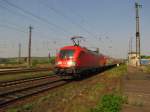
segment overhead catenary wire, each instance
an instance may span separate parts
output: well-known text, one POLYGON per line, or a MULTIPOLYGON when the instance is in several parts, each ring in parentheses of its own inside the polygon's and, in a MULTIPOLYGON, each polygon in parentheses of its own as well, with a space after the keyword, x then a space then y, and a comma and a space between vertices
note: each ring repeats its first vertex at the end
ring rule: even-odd
MULTIPOLYGON (((7 12, 14 15, 23 17, 27 17, 27 16, 21 13, 15 11, 7 7, 2 5, 3 4, 0 4, 0 8, 6 10, 7 10, 7 12)), ((35 19, 31 18, 29 18, 30 20, 35 21, 35 19)))
POLYGON ((9 29, 13 30, 24 33, 28 33, 25 31, 21 30, 18 28, 8 25, 5 24, 4 26, 4 24, 0 24, 0 27, 9 29))
MULTIPOLYGON (((14 4, 13 4, 10 2, 6 0, 5 1, 6 3, 11 6, 20 10, 24 13, 29 15, 43 22, 48 23, 60 29, 63 29, 61 28, 58 26, 57 26, 53 23, 49 23, 49 21, 47 19, 43 18, 40 17, 22 8, 14 4)), ((56 10, 58 9, 48 7, 49 9, 54 11, 56 13, 64 17, 64 18, 69 20, 70 22, 78 27, 89 34, 93 37, 96 37, 93 33, 89 31, 81 25, 77 23, 76 23, 73 21, 66 15, 62 13, 60 12, 62 11, 56 10)), ((64 33, 68 32, 67 33, 69 32, 64 30, 63 30, 64 33)), ((5 8, 7 7, 2 7, 5 8)), ((9 10, 8 8, 7 10, 9 10)), ((23 15, 22 13, 21 15, 23 15)))
MULTIPOLYGON (((27 16, 23 14, 10 9, 11 8, 5 7, 0 4, 0 8, 1 8, 8 11, 8 12, 17 16, 26 17, 27 19, 27 16)), ((8 22, 10 23, 8 23, 7 21, 7 23, 12 25, 18 28, 19 30, 19 28, 21 29, 23 28, 20 28, 17 24, 13 23, 8 22)), ((31 18, 28 18, 31 20, 35 22, 35 19, 31 18)), ((55 30, 51 28, 52 31, 56 31, 55 30)), ((37 27, 36 30, 37 32, 37 27)), ((8 26, 8 25, 7 24, 7 26, 8 26)), ((35 31, 34 30, 34 32, 35 32, 35 31)))
POLYGON ((41 21, 54 27, 58 29, 65 34, 68 34, 68 31, 65 29, 56 24, 53 23, 44 18, 32 13, 33 12, 31 12, 20 7, 12 3, 7 0, 1 0, 3 1, 8 4, 8 5, 17 9, 28 15, 32 16, 34 18, 41 21))
MULTIPOLYGON (((71 19, 70 19, 70 17, 67 15, 66 14, 62 13, 62 11, 57 10, 58 9, 52 8, 53 10, 55 10, 55 12, 57 12, 57 14, 61 15, 62 16, 71 22, 73 24, 79 27, 79 28, 91 35, 91 36, 96 38, 96 36, 93 33, 87 30, 86 28, 83 27, 83 26, 77 23, 71 19)), ((27 13, 29 11, 25 10, 23 8, 18 6, 16 7, 16 5, 14 3, 13 6, 11 5, 10 4, 13 4, 7 0, 4 1, 7 3, 7 5, 9 5, 12 6, 13 8, 17 8, 17 9, 19 8, 20 10, 19 10, 19 13, 20 13, 20 10, 24 13, 21 13, 23 15, 25 14, 25 15, 31 16, 31 14, 33 14, 33 16, 32 17, 34 17, 34 20, 35 18, 37 19, 35 16, 39 16, 32 13, 32 12, 29 12, 29 14, 27 13), (22 11, 21 9, 23 9, 22 11), (15 7, 14 6, 15 5, 15 7), (8 3, 9 3, 9 4, 8 3), (20 8, 21 8, 21 9, 20 8), (27 12, 26 11, 27 11, 27 12)), ((43 22, 43 19, 39 21, 41 21, 43 22)), ((2 0, 3 2, 4 0, 2 0)), ((46 20, 49 21, 47 19, 46 20)), ((47 22, 44 22, 47 23, 47 22)), ((67 33, 68 33, 68 30, 67 33)), ((40 17, 41 18, 41 17, 40 17)), ((44 18, 45 19, 45 18, 44 18)), ((39 19, 38 19, 39 20, 39 19)))
MULTIPOLYGON (((84 27, 78 23, 74 21, 71 19, 70 18, 70 17, 66 15, 66 14, 59 10, 53 7, 48 6, 47 4, 43 3, 43 1, 39 3, 43 4, 45 7, 48 7, 46 8, 52 11, 66 19, 70 21, 71 23, 72 24, 76 26, 87 33, 96 38, 96 35, 91 32, 84 27)), ((40 1, 41 0, 39 0, 39 1, 40 1)), ((81 16, 80 15, 80 17, 81 17, 81 16)))
POLYGON ((0 8, 7 10, 7 11, 12 13, 18 16, 18 14, 22 16, 26 17, 24 14, 18 13, 12 10, 11 10, 7 7, 5 7, 1 4, 0 4, 0 8))
MULTIPOLYGON (((79 23, 84 23, 88 26, 89 26, 89 22, 87 21, 86 20, 84 16, 80 14, 68 7, 67 6, 68 10, 69 12, 70 10, 71 14, 75 15, 73 16, 78 16, 76 17, 81 18, 81 22, 79 23)), ((96 38, 100 41, 103 41, 101 39, 103 38, 98 36, 98 37, 96 36, 98 35, 94 34, 96 38)), ((90 25, 90 27, 91 27, 91 26, 90 25)))
MULTIPOLYGON (((24 15, 25 14, 20 13, 10 9, 11 9, 0 4, 0 7, 1 9, 7 10, 8 13, 12 14, 17 16, 26 17, 27 18, 27 15, 24 15)), ((8 22, 6 24, 9 24, 9 25, 6 25, 4 26, 4 25, 0 27, 8 28, 8 29, 15 30, 19 29, 19 30, 22 29, 23 27, 19 27, 17 24, 8 22), (13 29, 12 27, 14 27, 15 25, 16 29, 13 29), (10 26, 10 24, 14 26, 10 26), (7 26, 9 26, 7 27, 7 26), (11 28, 10 28, 11 27, 11 28)), ((41 32, 41 30, 39 28, 36 27, 33 27, 37 29, 33 31, 39 34, 43 37, 43 32, 41 32), (41 34, 42 34, 42 35, 41 34)), ((51 31, 53 31, 54 32, 53 35, 57 36, 58 33, 60 33, 60 32, 57 32, 57 34, 55 33, 56 31, 50 27, 49 27, 51 29, 51 31)), ((29 19, 35 22, 35 19, 34 18, 31 18, 32 17, 28 18, 29 19)), ((37 24, 38 26, 39 24, 37 24)), ((25 26, 25 28, 27 27, 25 26)), ((62 36, 62 33, 61 33, 62 36)), ((36 20, 37 20, 37 19, 36 20)), ((6 21, 6 20, 5 20, 6 21)))
POLYGON ((91 27, 88 22, 89 21, 85 21, 87 20, 82 16, 84 15, 81 15, 70 8, 68 7, 67 6, 68 10, 68 11, 72 12, 70 13, 79 18, 81 18, 80 23, 85 23, 86 25, 91 27))
MULTIPOLYGON (((81 18, 81 20, 79 24, 82 23, 86 23, 86 25, 91 27, 89 24, 88 20, 87 22, 86 19, 82 16, 85 16, 78 13, 71 9, 72 8, 67 7, 68 9, 68 11, 72 12, 70 13, 79 18, 81 18)), ((99 39, 96 34, 95 35, 92 31, 92 35, 93 33, 95 38, 96 37, 98 39, 99 39)), ((88 29, 88 31, 89 31, 89 30, 88 29)))

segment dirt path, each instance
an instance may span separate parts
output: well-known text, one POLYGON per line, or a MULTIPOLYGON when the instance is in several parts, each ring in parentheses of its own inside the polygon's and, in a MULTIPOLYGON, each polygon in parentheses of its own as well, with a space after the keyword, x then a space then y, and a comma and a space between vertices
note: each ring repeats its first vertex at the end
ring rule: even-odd
POLYGON ((143 73, 142 71, 136 68, 132 67, 128 67, 128 72, 123 81, 124 89, 124 95, 128 97, 128 99, 127 104, 124 105, 122 111, 123 112, 150 112, 150 74, 143 73))

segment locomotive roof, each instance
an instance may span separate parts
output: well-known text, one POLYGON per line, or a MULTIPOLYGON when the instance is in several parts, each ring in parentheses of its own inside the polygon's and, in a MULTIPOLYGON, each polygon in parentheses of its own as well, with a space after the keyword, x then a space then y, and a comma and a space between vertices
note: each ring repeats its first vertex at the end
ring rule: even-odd
POLYGON ((61 48, 61 50, 66 49, 77 49, 84 50, 88 50, 89 51, 86 47, 78 46, 65 46, 61 48))
POLYGON ((99 54, 94 51, 90 50, 85 47, 79 46, 65 46, 61 48, 61 50, 68 49, 79 49, 85 51, 92 52, 90 53, 99 54))
POLYGON ((65 46, 60 49, 70 49, 81 48, 80 46, 65 46))

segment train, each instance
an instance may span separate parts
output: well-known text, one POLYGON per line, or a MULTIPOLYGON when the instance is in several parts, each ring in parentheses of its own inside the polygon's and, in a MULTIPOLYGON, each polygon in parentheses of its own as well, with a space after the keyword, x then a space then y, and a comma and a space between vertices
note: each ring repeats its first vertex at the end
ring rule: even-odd
POLYGON ((55 63, 55 67, 54 72, 59 76, 65 78, 79 78, 83 76, 87 73, 89 72, 98 71, 105 66, 106 66, 107 61, 107 57, 106 56, 95 51, 90 50, 85 47, 80 46, 75 44, 76 45, 62 47, 56 57, 55 63))

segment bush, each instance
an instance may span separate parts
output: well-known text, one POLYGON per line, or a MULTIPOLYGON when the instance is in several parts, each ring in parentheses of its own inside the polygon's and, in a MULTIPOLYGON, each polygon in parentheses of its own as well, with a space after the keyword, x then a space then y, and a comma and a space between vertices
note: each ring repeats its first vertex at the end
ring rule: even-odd
POLYGON ((92 109, 91 112, 119 112, 121 108, 121 106, 123 102, 123 98, 121 96, 113 95, 115 94, 111 94, 107 95, 104 95, 101 99, 100 103, 98 104, 96 108, 92 109))
POLYGON ((50 63, 53 64, 55 63, 55 57, 51 57, 49 60, 50 63))

